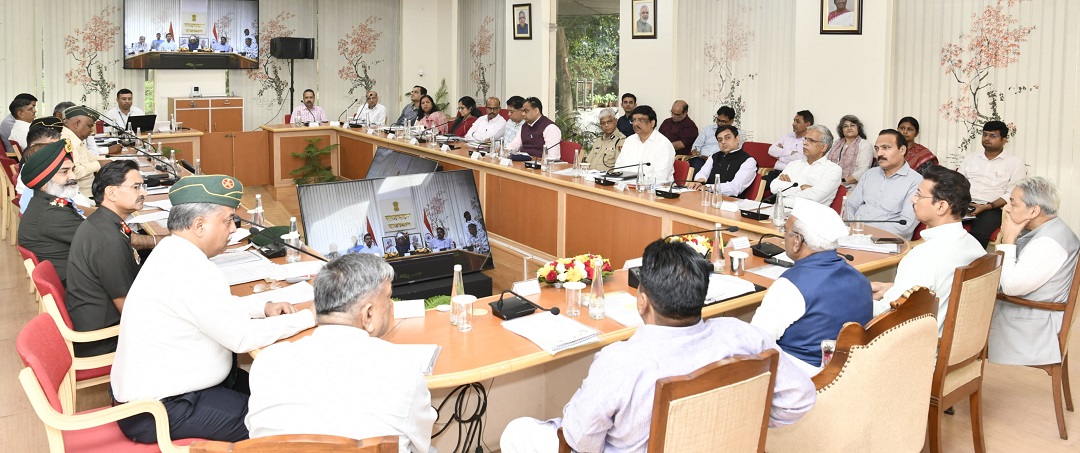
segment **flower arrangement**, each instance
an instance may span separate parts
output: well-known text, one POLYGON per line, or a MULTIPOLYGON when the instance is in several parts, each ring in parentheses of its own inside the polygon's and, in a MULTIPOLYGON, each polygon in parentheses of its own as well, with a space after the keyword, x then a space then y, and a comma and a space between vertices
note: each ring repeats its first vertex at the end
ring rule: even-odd
POLYGON ((713 245, 712 239, 702 235, 693 235, 674 236, 668 239, 669 242, 681 242, 686 243, 691 246, 694 250, 702 254, 703 256, 708 257, 712 251, 713 245))
POLYGON ((431 253, 431 249, 427 247, 419 247, 414 249, 411 253, 416 254, 424 254, 431 253))
POLYGON ((596 274, 592 262, 599 258, 603 264, 601 271, 604 278, 613 274, 610 262, 599 255, 589 254, 584 254, 573 257, 560 258, 545 265, 537 270, 537 278, 539 282, 548 284, 557 285, 567 282, 577 282, 590 283, 596 274))
POLYGON ((390 259, 399 257, 398 251, 394 250, 395 251, 389 251, 385 253, 384 254, 384 259, 390 259))

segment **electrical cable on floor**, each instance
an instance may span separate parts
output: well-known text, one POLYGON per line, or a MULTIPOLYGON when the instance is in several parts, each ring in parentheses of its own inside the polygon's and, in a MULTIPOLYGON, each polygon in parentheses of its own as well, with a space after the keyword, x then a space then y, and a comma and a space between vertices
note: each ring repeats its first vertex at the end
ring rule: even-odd
POLYGON ((442 413, 443 406, 449 401, 454 400, 453 412, 445 425, 433 434, 432 438, 440 437, 455 421, 458 427, 458 437, 453 452, 469 452, 475 444, 477 451, 481 451, 482 434, 483 430, 483 416, 486 412, 487 404, 487 393, 485 387, 479 382, 459 386, 449 393, 436 409, 437 413, 436 423, 442 413), (464 413, 472 399, 475 394, 475 408, 471 414, 464 413))

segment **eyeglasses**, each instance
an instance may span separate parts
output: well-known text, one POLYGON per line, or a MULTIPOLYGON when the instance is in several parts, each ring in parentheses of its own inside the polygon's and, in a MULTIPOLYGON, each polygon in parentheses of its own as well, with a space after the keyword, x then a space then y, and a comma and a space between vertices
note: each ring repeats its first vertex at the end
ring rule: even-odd
POLYGON ((917 190, 914 194, 914 198, 915 197, 919 199, 925 198, 929 198, 933 199, 933 196, 928 196, 920 194, 917 190))
POLYGON ((814 139, 807 136, 808 137, 804 137, 804 141, 807 142, 814 144, 823 144, 824 142, 817 140, 814 139))
POLYGON ((845 129, 850 128, 855 128, 859 127, 855 124, 849 123, 844 125, 841 127, 845 129))
POLYGON ((146 190, 147 188, 147 184, 143 183, 136 183, 138 184, 133 184, 129 186, 120 184, 116 185, 116 187, 127 187, 137 192, 141 190, 146 190))

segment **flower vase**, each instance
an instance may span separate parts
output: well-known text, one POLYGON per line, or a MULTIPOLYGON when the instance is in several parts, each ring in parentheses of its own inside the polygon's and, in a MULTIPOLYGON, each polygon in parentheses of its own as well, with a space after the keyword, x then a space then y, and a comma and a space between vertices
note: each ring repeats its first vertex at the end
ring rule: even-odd
POLYGON ((557 282, 552 283, 552 286, 557 289, 561 289, 563 286, 563 282, 555 281, 557 282))

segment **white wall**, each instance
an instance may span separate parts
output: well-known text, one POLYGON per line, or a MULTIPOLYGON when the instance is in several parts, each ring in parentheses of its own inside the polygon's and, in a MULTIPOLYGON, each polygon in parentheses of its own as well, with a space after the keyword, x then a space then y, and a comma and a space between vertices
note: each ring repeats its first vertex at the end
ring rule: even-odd
POLYGON ((678 1, 658 1, 654 14, 657 39, 632 39, 632 27, 638 17, 630 15, 631 0, 621 0, 620 5, 619 95, 629 92, 637 96, 639 105, 649 105, 658 112, 658 123, 669 116, 668 112, 672 103, 681 96, 676 88, 676 22, 678 1))
MULTIPOLYGON (((401 59, 401 88, 397 94, 401 107, 409 102, 408 96, 402 96, 406 91, 410 91, 414 85, 424 86, 433 98, 440 85, 441 80, 445 78, 449 89, 450 98, 456 99, 456 84, 454 66, 456 62, 453 49, 457 47, 457 0, 404 0, 402 4, 402 23, 400 29, 401 59)), ((395 112, 392 116, 396 121, 399 112, 395 112)))
MULTIPOLYGON (((887 16, 892 9, 893 0, 864 2, 862 35, 820 35, 820 17, 819 2, 796 1, 794 105, 788 107, 792 117, 797 110, 809 109, 815 116, 816 123, 833 129, 844 114, 854 114, 862 120, 869 136, 886 127, 894 127, 893 120, 885 121, 886 101, 889 93, 888 74, 891 69, 889 30, 887 16)), ((763 141, 774 140, 769 137, 757 137, 763 141)))
POLYGON ((175 69, 173 70, 154 70, 155 98, 155 110, 159 120, 168 120, 168 107, 166 99, 170 97, 188 97, 192 87, 198 86, 203 96, 225 96, 225 78, 226 70, 191 70, 175 69))
MULTIPOLYGON (((533 0, 532 5, 532 40, 513 40, 514 27, 509 26, 505 28, 505 54, 501 61, 495 64, 505 64, 505 91, 506 97, 517 95, 524 97, 537 96, 545 106, 545 114, 552 118, 554 114, 554 63, 555 34, 550 31, 549 24, 554 23, 554 0, 533 0)), ((513 19, 513 4, 522 2, 519 0, 508 0, 504 20, 509 21, 513 19)))

